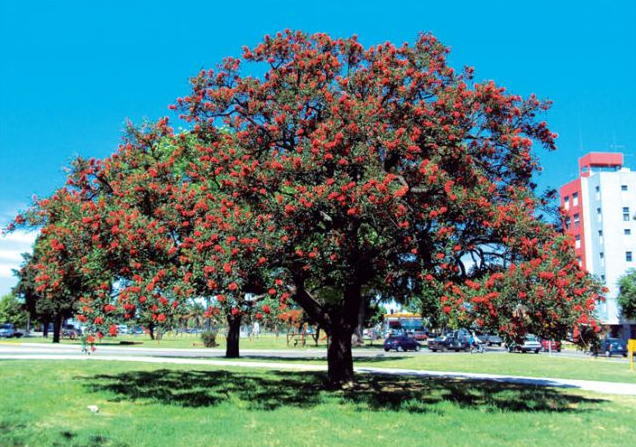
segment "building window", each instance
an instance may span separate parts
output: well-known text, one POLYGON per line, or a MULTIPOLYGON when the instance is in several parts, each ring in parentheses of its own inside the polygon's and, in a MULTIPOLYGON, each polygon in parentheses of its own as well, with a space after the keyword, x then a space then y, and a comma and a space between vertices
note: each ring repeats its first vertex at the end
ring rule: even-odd
POLYGON ((624 234, 627 235, 631 235, 631 229, 624 229, 624 234))
POLYGON ((569 196, 565 196, 567 197, 564 197, 564 208, 567 210, 569 210, 570 205, 570 201, 569 196))
POLYGON ((600 261, 600 265, 603 266, 605 265, 604 253, 602 252, 600 252, 599 255, 600 261))
POLYGON ((600 186, 596 186, 595 188, 596 198, 598 200, 600 200, 600 186))
POLYGON ((632 252, 630 251, 626 251, 626 262, 632 262, 633 260, 632 252))
POLYGON ((576 258, 576 259, 579 266, 582 267, 582 259, 579 257, 576 258))
POLYGON ((621 185, 621 191, 628 191, 628 185, 621 185))
POLYGON ((580 225, 580 217, 578 213, 577 213, 573 215, 574 225, 575 227, 579 227, 580 225))
POLYGON ((604 283, 605 281, 605 275, 601 275, 601 279, 604 283))
POLYGON ((602 213, 601 208, 597 208, 596 210, 597 214, 597 219, 600 223, 602 220, 602 213))
POLYGON ((629 207, 623 207, 623 220, 625 221, 629 221, 630 219, 629 207))
POLYGON ((579 205, 579 201, 578 192, 574 192, 572 196, 572 206, 575 207, 579 205))
POLYGON ((581 240, 580 235, 576 235, 575 238, 575 248, 579 249, 581 246, 581 240))
POLYGON ((602 230, 598 230, 599 244, 603 245, 603 232, 602 230))

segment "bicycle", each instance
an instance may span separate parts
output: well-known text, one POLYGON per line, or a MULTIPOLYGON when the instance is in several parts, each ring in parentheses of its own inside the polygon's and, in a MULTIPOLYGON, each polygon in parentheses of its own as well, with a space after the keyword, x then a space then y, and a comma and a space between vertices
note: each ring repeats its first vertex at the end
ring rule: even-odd
POLYGON ((470 353, 473 354, 477 353, 484 354, 485 352, 485 351, 484 347, 480 344, 476 344, 471 346, 470 353))

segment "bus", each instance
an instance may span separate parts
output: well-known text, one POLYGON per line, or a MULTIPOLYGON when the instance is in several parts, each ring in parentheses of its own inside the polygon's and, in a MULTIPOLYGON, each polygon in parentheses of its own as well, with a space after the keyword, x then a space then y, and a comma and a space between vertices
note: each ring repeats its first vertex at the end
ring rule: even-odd
POLYGON ((392 333, 411 333, 416 340, 426 340, 428 332, 424 325, 420 314, 404 312, 388 314, 384 315, 384 322, 383 326, 385 337, 392 333))

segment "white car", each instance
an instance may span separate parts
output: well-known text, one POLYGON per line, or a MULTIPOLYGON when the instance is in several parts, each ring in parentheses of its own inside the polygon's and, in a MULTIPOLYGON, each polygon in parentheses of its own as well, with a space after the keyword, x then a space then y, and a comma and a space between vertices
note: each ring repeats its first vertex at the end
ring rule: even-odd
POLYGON ((516 344, 508 344, 508 352, 529 352, 534 351, 537 355, 541 351, 542 347, 536 336, 530 334, 525 337, 522 345, 516 344))
POLYGON ((120 334, 128 334, 128 326, 126 325, 118 325, 117 327, 119 335, 120 334))

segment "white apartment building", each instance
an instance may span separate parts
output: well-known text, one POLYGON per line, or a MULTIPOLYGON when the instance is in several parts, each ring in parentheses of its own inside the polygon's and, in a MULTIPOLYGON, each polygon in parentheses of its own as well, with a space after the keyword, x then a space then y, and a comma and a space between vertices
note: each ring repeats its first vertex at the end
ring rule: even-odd
POLYGON ((619 153, 590 153, 579 159, 579 177, 560 188, 561 206, 567 210, 566 223, 566 232, 574 236, 577 256, 582 267, 602 280, 610 291, 606 295, 606 301, 598 304, 597 315, 601 322, 609 327, 613 335, 621 336, 625 338, 636 335, 629 332, 636 331, 636 322, 622 319, 617 302, 619 278, 628 270, 636 267, 636 173, 623 166, 623 155, 619 153))

